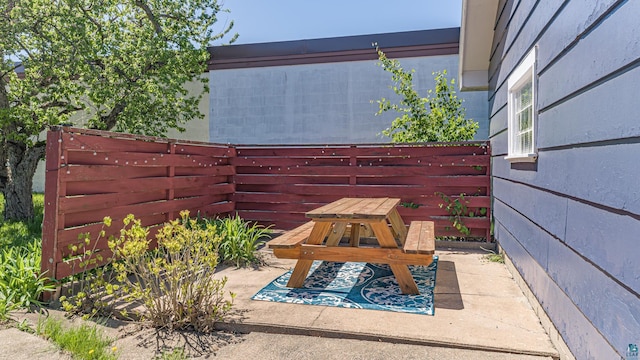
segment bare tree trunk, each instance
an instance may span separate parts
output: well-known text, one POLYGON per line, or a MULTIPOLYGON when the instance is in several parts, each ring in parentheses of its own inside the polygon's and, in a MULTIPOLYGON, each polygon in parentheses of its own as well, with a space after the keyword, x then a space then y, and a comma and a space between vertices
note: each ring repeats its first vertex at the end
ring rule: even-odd
POLYGON ((0 141, 0 193, 4 193, 4 191, 6 184, 8 180, 8 173, 6 164, 7 160, 5 148, 5 147, 1 138, 0 141))
MULTIPOLYGON (((3 128, 0 134, 0 192, 4 193, 3 192, 7 182, 8 174, 6 167, 7 156, 5 142, 6 140, 3 135, 7 129, 3 128)), ((4 74, 0 73, 0 112, 1 116, 8 116, 9 106, 9 101, 7 91, 7 84, 5 80, 4 74)), ((0 49, 0 59, 4 59, 4 54, 0 49)))
POLYGON ((23 144, 11 142, 5 142, 5 146, 7 162, 6 168, 7 180, 2 192, 5 198, 4 219, 17 221, 30 220, 34 218, 34 208, 32 198, 32 182, 39 160, 44 158, 46 147, 44 142, 40 142, 31 147, 27 147, 23 144))

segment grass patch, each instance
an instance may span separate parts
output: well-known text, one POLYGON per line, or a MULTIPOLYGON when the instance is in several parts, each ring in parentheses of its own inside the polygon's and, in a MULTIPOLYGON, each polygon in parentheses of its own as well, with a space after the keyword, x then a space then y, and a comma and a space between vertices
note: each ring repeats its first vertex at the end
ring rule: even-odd
POLYGON ((183 348, 176 348, 169 352, 165 352, 160 356, 155 359, 159 360, 186 360, 187 356, 185 355, 184 350, 183 348))
POLYGON ((36 333, 41 336, 57 345, 59 348, 72 354, 75 359, 90 360, 106 360, 117 359, 117 349, 112 345, 115 340, 107 337, 94 325, 92 326, 85 324, 76 327, 66 328, 62 326, 62 321, 49 317, 39 321, 37 326, 36 333))
MULTIPOLYGON (((0 249, 23 247, 33 244, 41 245, 42 233, 43 210, 44 204, 44 194, 33 194, 34 212, 34 219, 30 221, 26 222, 5 221, 0 215, 0 249)), ((5 203, 4 198, 0 193, 0 213, 4 213, 4 207, 5 203)))

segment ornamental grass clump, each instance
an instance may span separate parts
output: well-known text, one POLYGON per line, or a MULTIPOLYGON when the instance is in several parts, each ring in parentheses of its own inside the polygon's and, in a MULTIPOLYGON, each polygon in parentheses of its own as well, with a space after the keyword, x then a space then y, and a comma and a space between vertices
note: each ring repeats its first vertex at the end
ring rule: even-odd
MULTIPOLYGON (((218 263, 218 249, 220 241, 215 224, 211 223, 201 227, 195 219, 190 219, 188 211, 182 211, 179 218, 168 223, 158 230, 156 237, 157 248, 150 250, 149 228, 142 226, 140 220, 131 215, 126 217, 119 237, 109 237, 108 246, 113 253, 112 272, 114 279, 103 284, 105 277, 93 277, 104 287, 104 295, 112 299, 108 302, 113 305, 116 300, 144 304, 144 311, 139 314, 143 320, 147 320, 154 326, 171 330, 186 329, 206 332, 214 330, 214 323, 222 319, 231 309, 234 296, 231 292, 228 299, 225 295, 224 288, 227 278, 215 279, 213 274, 218 263)), ((78 295, 88 298, 87 293, 82 291, 73 299, 64 299, 65 306, 72 310, 78 307, 78 295)), ((121 309, 120 315, 126 317, 132 315, 121 309)))
POLYGON ((231 263, 238 267, 250 265, 261 265, 263 261, 258 250, 266 241, 270 237, 271 231, 269 227, 265 227, 256 223, 251 223, 244 220, 236 214, 236 216, 232 217, 216 219, 214 223, 221 237, 219 249, 219 256, 222 261, 231 263))
POLYGON ((47 277, 40 273, 40 264, 41 252, 38 244, 32 243, 22 247, 16 247, 4 249, 0 249, 0 320, 7 318, 10 311, 35 306, 43 306, 39 299, 44 292, 50 292, 54 290, 54 285, 49 283, 47 277))
MULTIPOLYGON (((42 194, 33 194, 33 200, 35 211, 35 219, 28 221, 8 221, 0 218, 0 321, 7 319, 13 310, 28 308, 43 305, 39 300, 43 293, 55 291, 55 287, 48 280, 47 274, 42 274, 40 269, 41 255, 41 236, 44 198, 42 194)), ((4 211, 4 197, 0 193, 0 213, 4 211)))

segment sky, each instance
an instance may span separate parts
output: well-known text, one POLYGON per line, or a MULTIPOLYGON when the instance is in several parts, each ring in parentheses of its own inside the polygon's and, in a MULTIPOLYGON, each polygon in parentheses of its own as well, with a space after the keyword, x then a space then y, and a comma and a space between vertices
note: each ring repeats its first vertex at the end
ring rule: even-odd
POLYGON ((347 36, 455 27, 460 27, 462 0, 222 0, 223 6, 231 12, 218 15, 220 28, 231 20, 235 21, 232 32, 238 33, 239 37, 234 44, 243 44, 282 41, 347 36))

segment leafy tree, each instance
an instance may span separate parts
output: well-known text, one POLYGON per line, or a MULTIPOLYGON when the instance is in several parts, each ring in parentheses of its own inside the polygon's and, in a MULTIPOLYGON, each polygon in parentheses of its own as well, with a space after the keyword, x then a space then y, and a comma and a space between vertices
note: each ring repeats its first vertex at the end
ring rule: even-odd
POLYGON ((401 99, 398 104, 392 103, 389 99, 383 98, 377 101, 379 106, 378 115, 390 110, 402 114, 394 120, 389 128, 385 129, 382 134, 391 137, 393 142, 441 142, 462 141, 472 139, 478 128, 478 123, 470 119, 465 119, 465 110, 460 99, 456 96, 454 86, 454 78, 449 82, 446 77, 446 71, 433 73, 436 83, 435 90, 429 90, 427 97, 420 97, 414 88, 413 81, 414 70, 408 72, 403 69, 398 61, 394 59, 388 59, 382 50, 374 43, 379 59, 379 65, 386 71, 392 74, 392 80, 394 85, 390 87, 401 99))
POLYGON ((163 135, 170 128, 185 130, 180 126, 190 120, 203 118, 197 106, 203 94, 189 95, 184 87, 186 81, 202 81, 206 93, 208 89, 203 75, 209 57, 206 47, 230 32, 233 22, 218 30, 214 28, 218 12, 225 11, 216 0, 0 0, 0 121, 0 160, 4 166, 0 167, 0 188, 6 199, 4 218, 18 220, 33 218, 31 183, 38 161, 45 157, 45 144, 42 134, 49 126, 66 123, 98 129, 152 135, 163 135))

